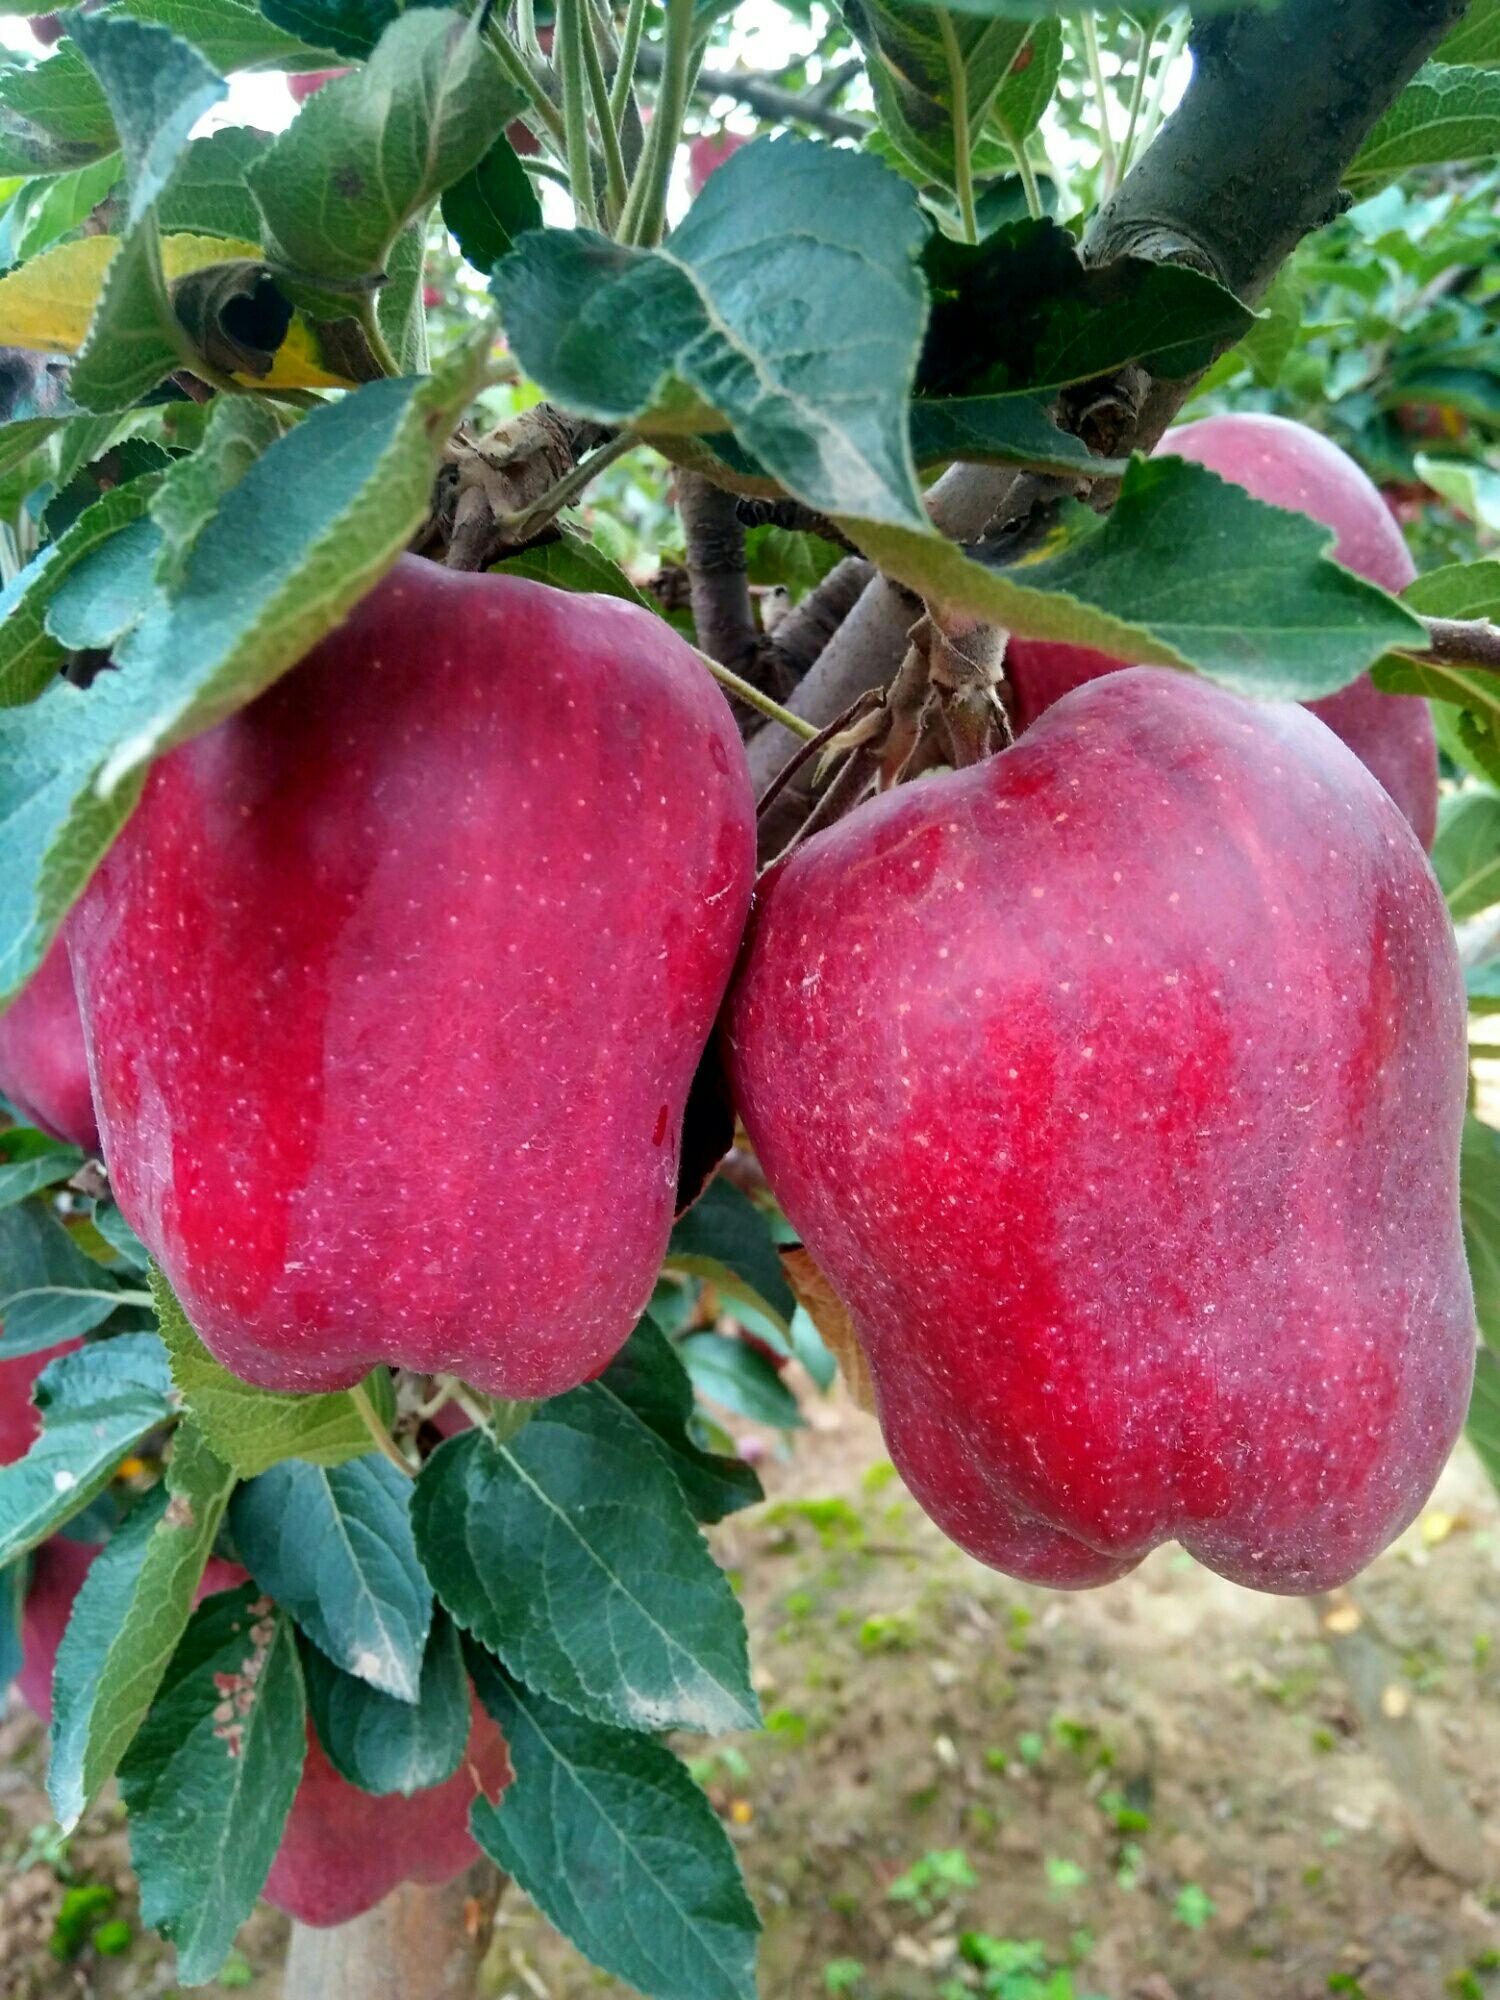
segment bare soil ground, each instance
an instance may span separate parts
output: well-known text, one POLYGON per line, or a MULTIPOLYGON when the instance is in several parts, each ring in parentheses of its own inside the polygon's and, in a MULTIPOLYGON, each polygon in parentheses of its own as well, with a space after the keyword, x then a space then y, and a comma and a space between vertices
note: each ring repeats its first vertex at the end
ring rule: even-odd
MULTIPOLYGON (((1394 1705, 1411 1700, 1484 1827, 1474 1883, 1436 1872, 1415 1850, 1396 1788, 1367 1742, 1308 1605, 1237 1590, 1168 1549, 1108 1590, 1065 1598, 1015 1584, 969 1562, 933 1531, 890 1473, 874 1424, 840 1398, 816 1402, 790 1459, 764 1461, 769 1503, 715 1530, 716 1550, 742 1589, 770 1729, 705 1747, 697 1768, 739 1848, 764 1919, 763 2000, 950 2000, 985 1992, 1006 2000, 1309 2000, 1332 1993, 1378 2000, 1500 2000, 1500 1506, 1462 1449, 1423 1522, 1359 1582, 1357 1604, 1389 1645, 1394 1705)), ((118 1810, 106 1801, 62 1851, 48 1842, 39 1730, 22 1711, 0 1727, 0 1988, 4 2000, 171 1994, 171 1958, 139 1929, 118 1810), (121 1956, 57 1960, 47 1948, 66 1894, 95 1883, 110 1886, 135 1936, 121 1956)), ((505 1905, 485 1984, 505 2000, 602 2000, 627 1990, 589 1970, 514 1893, 505 1905)), ((226 1984, 277 2000, 283 1925, 269 1912, 247 1927, 226 1984)))

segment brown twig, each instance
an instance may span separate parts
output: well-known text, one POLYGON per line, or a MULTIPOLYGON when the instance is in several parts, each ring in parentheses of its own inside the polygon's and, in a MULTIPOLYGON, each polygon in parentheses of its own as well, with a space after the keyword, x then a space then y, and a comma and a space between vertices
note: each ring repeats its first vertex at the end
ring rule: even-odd
POLYGON ((684 533, 692 610, 699 646, 721 664, 758 684, 760 677, 755 671, 760 642, 749 589, 744 527, 739 518, 735 498, 698 473, 682 471, 677 476, 677 503, 684 533))
POLYGON ((1464 621, 1429 617, 1426 622, 1429 644, 1425 653, 1412 652, 1404 647, 1400 650, 1418 660, 1427 659, 1440 664, 1500 673, 1500 627, 1487 620, 1464 621))

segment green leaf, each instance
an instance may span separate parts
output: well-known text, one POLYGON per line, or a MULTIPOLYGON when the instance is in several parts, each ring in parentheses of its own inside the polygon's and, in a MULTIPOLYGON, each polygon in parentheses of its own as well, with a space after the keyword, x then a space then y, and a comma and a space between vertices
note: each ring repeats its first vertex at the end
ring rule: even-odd
POLYGON ((23 464, 39 446, 45 443, 64 421, 64 415, 25 418, 0 426, 0 477, 23 464))
MULTIPOLYGON (((350 1395, 342 1391, 303 1395, 269 1391, 244 1382, 221 1366, 205 1349, 161 1274, 153 1269, 150 1281, 177 1391, 217 1454, 248 1480, 291 1458, 330 1467, 362 1457, 371 1450, 371 1435, 350 1395)), ((383 1370, 377 1372, 388 1395, 389 1375, 383 1370)))
POLYGON ((24 1665, 23 1625, 24 1608, 28 1579, 28 1566, 21 1561, 0 1572, 0 1696, 5 1695, 24 1665))
POLYGON ((71 1237, 46 1202, 32 1199, 0 1210, 0 1358, 42 1351, 100 1327, 122 1303, 117 1278, 77 1248, 71 1237))
POLYGON ((231 1531, 242 1559, 259 1585, 296 1619, 303 1631, 337 1666, 403 1703, 417 1702, 434 1600, 412 1536, 411 1483, 386 1458, 371 1454, 331 1468, 288 1459, 238 1489, 231 1508, 231 1531))
POLYGON ((1466 1427, 1467 1436, 1492 1484, 1500 1491, 1500 1360, 1493 1351, 1481 1350, 1477 1357, 1474 1381, 1466 1427))
POLYGON ((797 1304, 783 1271, 768 1217, 740 1190, 720 1174, 710 1181, 700 1198, 673 1226, 666 1259, 670 1267, 711 1281, 736 1302, 743 1300, 746 1289, 772 1319, 782 1352, 791 1352, 785 1338, 797 1304))
POLYGON ((426 246, 430 211, 424 211, 398 235, 387 260, 385 281, 377 294, 375 317, 400 373, 424 373, 429 366, 425 303, 423 299, 426 246))
MULTIPOLYGON (((345 57, 364 58, 373 51, 383 31, 403 12, 403 0, 265 0, 265 14, 290 32, 328 48, 345 57)), ((411 0, 411 4, 436 4, 438 0, 411 0)))
POLYGON ((639 1730, 755 1728, 759 1709, 749 1684, 743 1615, 689 1513, 680 1485, 656 1446, 612 1397, 583 1389, 549 1401, 503 1446, 476 1430, 443 1444, 423 1467, 412 1509, 420 1556, 447 1611, 528 1683, 584 1714, 639 1730))
POLYGON ((1027 396, 967 396, 963 397, 918 397, 911 405, 910 422, 913 456, 922 469, 956 460, 1009 464, 1042 471, 1085 472, 1095 476, 1117 476, 1124 471, 1124 462, 1095 456, 1078 438, 1058 428, 1043 401, 1027 396))
MULTIPOLYGON (((938 12, 905 0, 845 0, 842 9, 846 23, 866 53, 868 75, 881 124, 907 158, 927 176, 951 188, 955 183, 952 79, 938 12)), ((970 131, 978 133, 1004 78, 1030 38, 1027 25, 967 14, 950 23, 963 70, 970 131)))
POLYGON ((1422 68, 1372 130, 1343 178, 1360 196, 1370 193, 1377 186, 1411 170, 1473 160, 1488 160, 1500 151, 1500 76, 1487 69, 1459 67, 1431 61, 1422 68))
POLYGON ((120 0, 119 11, 137 20, 156 23, 198 48, 221 73, 262 69, 304 71, 325 64, 332 45, 286 32, 272 21, 270 8, 263 12, 250 0, 120 0))
POLYGON ((919 527, 924 522, 907 438, 905 398, 923 328, 923 290, 914 263, 926 227, 911 189, 871 158, 785 137, 747 145, 719 168, 661 251, 636 251, 585 231, 531 233, 499 267, 493 284, 511 345, 524 371, 571 411, 667 433, 732 427, 738 440, 788 489, 824 511, 919 527))
POLYGON ((1431 859, 1455 922, 1460 922, 1500 903, 1500 792, 1487 788, 1465 790, 1441 800, 1438 828, 1431 859))
POLYGON ((17 989, 39 962, 59 922, 132 810, 151 758, 253 698, 333 627, 394 562, 427 513, 434 470, 454 423, 482 379, 485 360, 478 339, 448 359, 431 379, 376 381, 315 411, 261 456, 198 535, 177 594, 156 603, 116 653, 118 672, 101 675, 86 692, 59 679, 23 710, 0 710, 0 835, 8 863, 0 884, 0 1001, 17 989))
POLYGON ((935 234, 922 257, 934 300, 918 373, 920 388, 931 394, 1012 394, 1061 388, 1138 363, 1154 375, 1180 379, 1206 366, 1220 346, 1243 336, 1254 322, 1251 310, 1209 277, 1185 266, 1126 257, 1103 269, 1084 266, 1069 232, 1051 220, 1027 220, 1000 228, 980 245, 967 245, 935 234))
POLYGON ((271 143, 269 136, 248 127, 229 127, 189 144, 158 203, 158 224, 163 233, 180 232, 229 238, 251 243, 259 241, 261 217, 247 180, 248 171, 271 143))
POLYGON ((177 1946, 177 1978, 188 1985, 213 1979, 264 1884, 299 1783, 306 1745, 306 1708, 293 1626, 249 1586, 210 1598, 198 1609, 172 1659, 160 1692, 121 1766, 120 1785, 129 1820, 133 1864, 140 1883, 143 1917, 177 1946))
MULTIPOLYGON (((1458 511, 1492 534, 1500 534, 1500 473, 1475 460, 1436 457, 1425 452, 1415 456, 1415 468, 1419 478, 1436 491, 1458 511)), ((1500 90, 1500 74, 1496 74, 1496 86, 1500 90)))
POLYGON ((444 190, 478 164, 522 101, 504 77, 483 31, 483 11, 469 19, 445 9, 420 7, 401 15, 386 29, 367 66, 327 85, 305 103, 298 117, 249 170, 248 178, 265 221, 265 251, 298 293, 358 295, 378 283, 398 234, 444 190))
POLYGON ((110 650, 142 617, 154 596, 154 580, 161 542, 160 531, 152 520, 143 517, 128 524, 73 566, 55 591, 46 613, 47 633, 67 651, 110 650))
POLYGON ((1055 92, 1063 66, 1064 44, 1061 26, 1054 20, 1035 24, 1026 47, 1013 64, 990 108, 988 123, 1006 142, 1014 154, 1039 124, 1055 92))
POLYGON ((84 1347, 50 1362, 38 1377, 32 1397, 41 1414, 43 1430, 24 1458, 0 1470, 0 1569, 24 1554, 81 1512, 107 1485, 119 1461, 173 1414, 166 1355, 154 1333, 135 1333, 84 1347))
POLYGON ((443 191, 441 209, 444 224, 455 237, 466 260, 486 274, 514 247, 516 238, 527 231, 543 227, 542 209, 531 181, 509 141, 502 134, 469 172, 443 191))
POLYGON ((1485 1343, 1500 1356, 1500 1134, 1472 1114, 1466 1116, 1462 1136, 1460 1166, 1461 1215, 1479 1328, 1485 1343))
POLYGON ((72 39, 64 41, 48 59, 30 68, 15 68, 0 73, 0 174, 57 174, 69 172, 116 151, 119 143, 103 90, 72 39))
MULTIPOLYGON (((1456 706, 1468 754, 1500 782, 1500 677, 1483 670, 1470 670, 1390 654, 1376 663, 1371 673, 1376 685, 1385 692, 1425 696, 1434 703, 1456 706)), ((1402 601, 1421 615, 1467 620, 1500 618, 1500 561, 1493 560, 1447 565, 1418 578, 1402 593, 1402 601)))
POLYGON ((116 184, 124 167, 120 154, 111 152, 105 158, 48 180, 30 210, 16 243, 16 262, 25 261, 71 233, 85 221, 116 184))
POLYGON ((188 1624, 197 1591, 236 1476, 212 1453, 193 1424, 178 1428, 165 1481, 142 1500, 96 1558, 79 1593, 57 1657, 48 1788, 55 1813, 65 1832, 71 1830, 118 1766, 152 1704, 173 1653, 188 1624))
POLYGON ((165 189, 198 119, 227 94, 225 82, 197 50, 165 29, 118 16, 92 16, 79 12, 69 21, 72 38, 103 89, 123 153, 128 194, 124 218, 126 229, 143 220, 165 189))
POLYGON ((862 523, 848 524, 856 541, 890 575, 954 609, 962 608, 1023 636, 1066 639, 1138 663, 1191 666, 1237 693, 1264 699, 1310 700, 1348 684, 1389 646, 1423 644, 1426 632, 1391 598, 1323 557, 1334 538, 1304 515, 1269 507, 1205 469, 1168 456, 1131 461, 1116 506, 1104 520, 1078 505, 1064 509, 1062 530, 1036 555, 1013 550, 1010 567, 987 570, 949 543, 862 523))
POLYGON ((504 1676, 489 1662, 475 1661, 476 1691, 505 1735, 516 1777, 498 1807, 483 1799, 472 1808, 471 1827, 483 1850, 518 1882, 555 1928, 595 1964, 656 2000, 754 2000, 757 1917, 745 1892, 732 1845, 707 1799, 677 1759, 660 1743, 583 1718, 504 1676))
POLYGON ((150 512, 159 536, 155 577, 170 589, 183 581, 189 556, 199 534, 216 513, 224 497, 283 434, 285 421, 272 405, 251 396, 222 395, 214 399, 202 444, 195 452, 177 461, 166 474, 150 500, 150 512))
POLYGON ((182 358, 161 265, 155 208, 199 117, 227 93, 224 81, 198 51, 163 28, 111 15, 89 16, 78 13, 70 32, 104 91, 124 158, 127 196, 121 221, 119 249, 109 264, 87 337, 70 374, 70 392, 82 407, 102 411, 124 408, 154 387, 182 358))
MULTIPOLYGON (((9 1208, 44 1189, 69 1179, 83 1165, 85 1156, 79 1148, 54 1141, 43 1134, 18 1127, 0 1133, 0 1209, 9 1208)), ((11 1283, 8 1247, 0 1236, 0 1285, 11 1283)), ((3 1308, 0 1308, 0 1343, 9 1348, 14 1329, 5 1325, 3 1308)), ((28 1234, 31 1228, 29 1219, 26 1226, 28 1234)))
POLYGON ((661 616, 660 606, 637 589, 623 571, 594 544, 563 528, 554 540, 532 544, 492 565, 493 573, 520 576, 561 589, 612 595, 661 616))
POLYGON ((302 1657, 310 1710, 320 1742, 334 1768, 350 1783, 371 1795, 408 1795, 441 1784, 460 1767, 469 1738, 472 1719, 471 1696, 458 1631, 440 1611, 434 1617, 422 1660, 419 1692, 415 1702, 399 1701, 337 1668, 317 1646, 306 1644, 302 1657))
POLYGON ((590 1386, 592 1393, 608 1399, 646 1431, 670 1467, 696 1519, 712 1523, 765 1497, 758 1476, 748 1462, 702 1450, 688 1433, 694 1412, 691 1384, 674 1348, 647 1312, 608 1369, 590 1386))
POLYGON ((1469 0, 1467 11, 1436 50, 1436 62, 1456 66, 1500 67, 1500 0, 1469 0))
POLYGON ((754 1422, 785 1430, 803 1427, 805 1423, 794 1396, 769 1362, 741 1340, 703 1332, 677 1342, 676 1350, 698 1393, 754 1422))
POLYGON ((0 704, 9 705, 31 702, 54 678, 67 650, 47 631, 47 612, 52 599, 72 569, 128 524, 144 516, 158 481, 157 475, 147 475, 117 487, 83 511, 65 532, 15 577, 0 596, 0 704))
POLYGON ((139 1238, 124 1219, 117 1205, 111 1200, 99 1200, 94 1203, 92 1220, 98 1232, 127 1267, 144 1275, 149 1267, 149 1254, 139 1238))

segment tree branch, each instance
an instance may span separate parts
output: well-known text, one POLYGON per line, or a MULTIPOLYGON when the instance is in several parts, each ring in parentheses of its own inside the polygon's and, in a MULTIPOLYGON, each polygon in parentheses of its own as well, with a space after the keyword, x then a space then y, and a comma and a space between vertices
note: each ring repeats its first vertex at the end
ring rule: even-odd
MULTIPOLYGON (((1086 234, 1084 256, 1099 265, 1129 254, 1194 262, 1253 302, 1299 239, 1340 211, 1340 177, 1368 133, 1421 63, 1465 10, 1466 0, 1285 0, 1279 9, 1206 19, 1194 31, 1195 74, 1182 102, 1086 234)), ((848 707, 865 689, 887 683, 899 665, 916 611, 890 584, 875 579, 788 703, 792 710, 821 725, 848 707)), ((928 493, 929 512, 942 533, 965 542, 1016 519, 1038 498, 1025 476, 985 466, 957 464, 928 493)), ((1192 383, 1140 379, 1134 420, 1123 425, 1115 450, 1151 450, 1191 391, 1192 383)), ((750 743, 751 772, 762 790, 796 745, 786 733, 766 727, 750 743)), ((1101 481, 1092 494, 1096 505, 1108 503, 1109 491, 1101 481)), ((781 801, 787 813, 797 810, 795 785, 781 801)))
POLYGON ((737 515, 735 498, 698 473, 680 471, 677 478, 677 502, 684 533, 691 604, 699 645, 711 657, 738 674, 754 680, 760 636, 755 622, 748 582, 744 527, 737 515))
POLYGON ((1428 617, 1426 621, 1429 643, 1427 654, 1413 653, 1409 656, 1419 660, 1425 658, 1439 664, 1500 673, 1500 627, 1486 620, 1464 621, 1428 617))
MULTIPOLYGON (((833 109, 807 94, 784 89, 759 73, 747 71, 718 71, 701 69, 692 90, 695 96, 708 101, 721 97, 732 97, 775 123, 812 128, 830 136, 862 140, 869 136, 869 123, 833 109)), ((661 52, 655 45, 642 44, 637 59, 637 73, 653 80, 661 74, 661 52)))

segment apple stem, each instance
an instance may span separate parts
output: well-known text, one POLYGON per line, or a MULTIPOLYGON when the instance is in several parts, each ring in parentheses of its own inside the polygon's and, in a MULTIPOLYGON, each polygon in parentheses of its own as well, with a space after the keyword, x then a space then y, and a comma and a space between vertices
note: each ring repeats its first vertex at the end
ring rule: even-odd
POLYGON ((1085 9, 1080 22, 1080 30, 1098 111, 1099 135, 1106 187, 1112 191, 1117 183, 1117 155, 1109 118, 1110 98, 1104 76, 1098 40, 1092 14, 1085 9))
POLYGON ((629 0, 619 49, 615 76, 610 98, 610 110, 617 127, 624 118, 632 93, 645 15, 645 0, 629 0))
POLYGON ((347 1392, 355 1408, 379 1451, 409 1479, 416 1478, 416 1472, 397 1445, 375 1409, 367 1389, 361 1383, 347 1392))
POLYGON ((700 650, 694 647, 698 659, 720 684, 747 705, 781 726, 805 742, 810 742, 821 733, 816 726, 797 715, 749 682, 722 665, 700 650))

